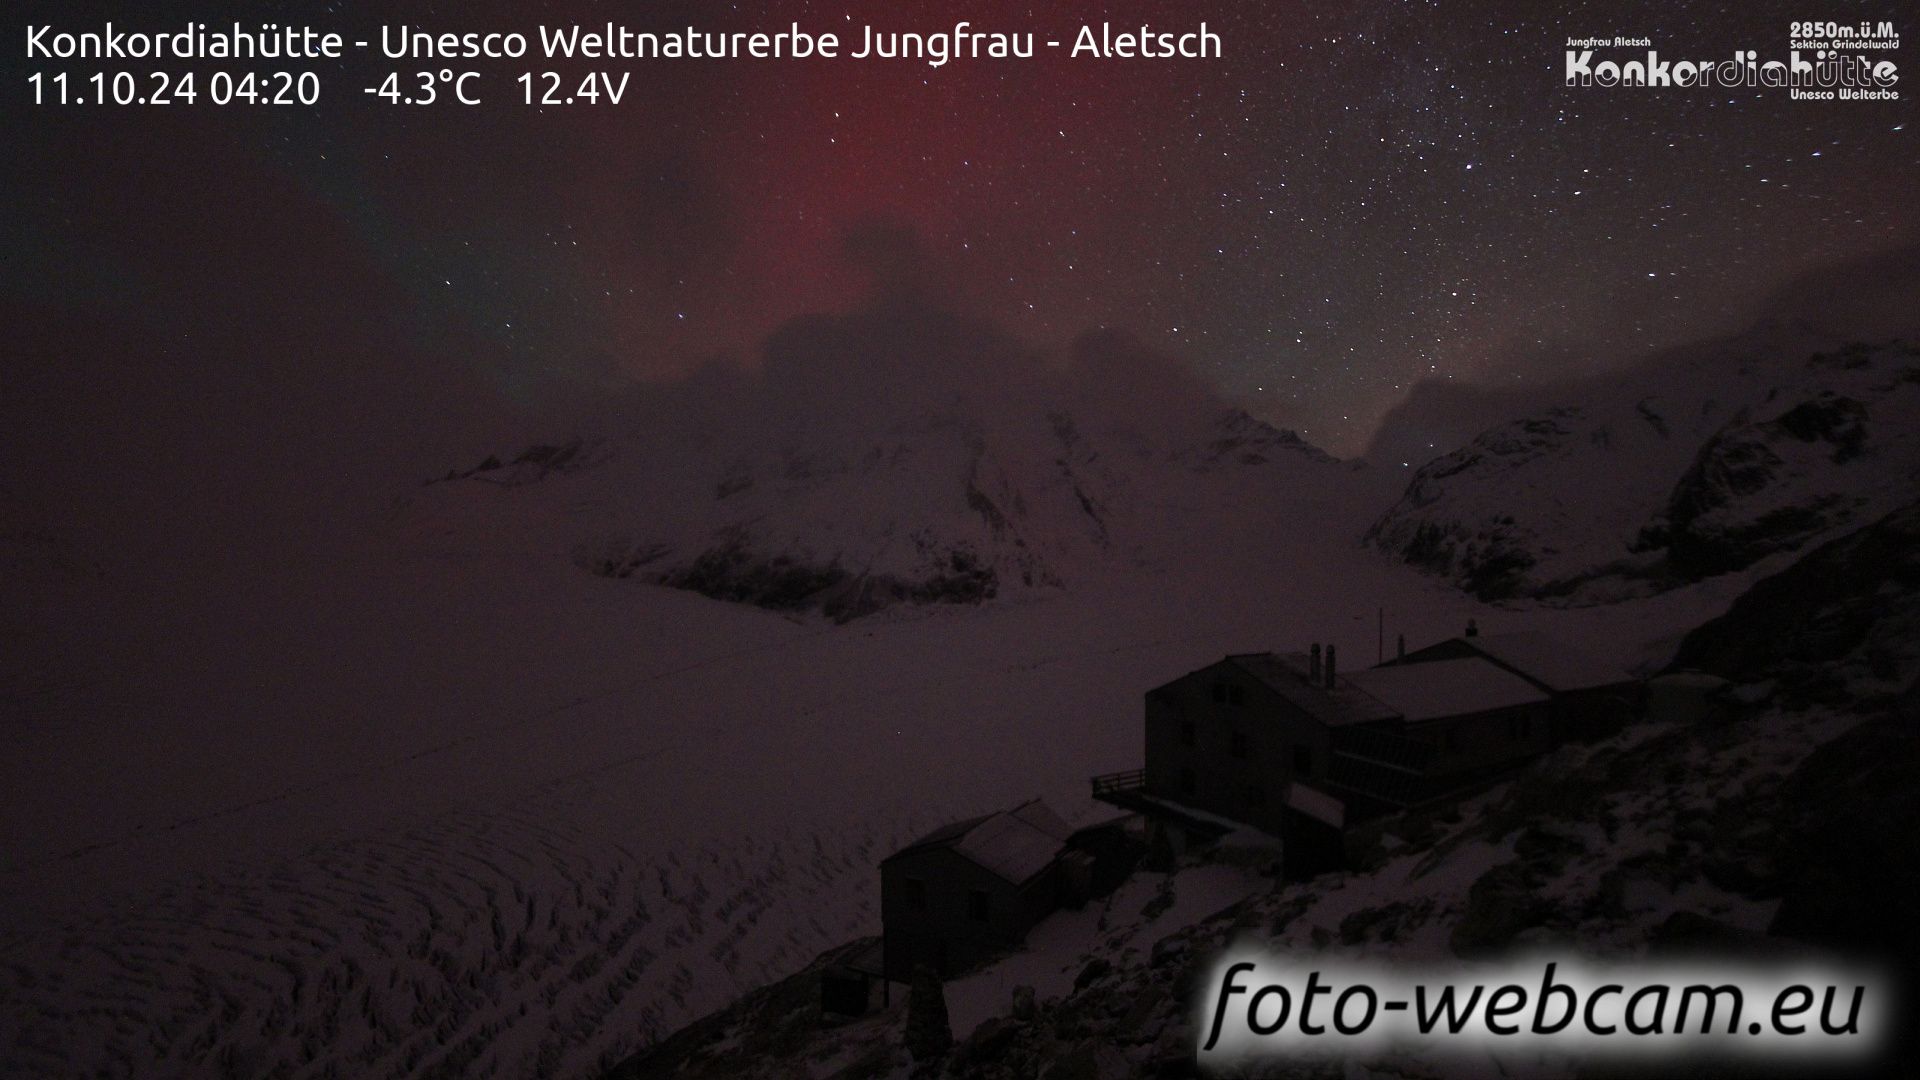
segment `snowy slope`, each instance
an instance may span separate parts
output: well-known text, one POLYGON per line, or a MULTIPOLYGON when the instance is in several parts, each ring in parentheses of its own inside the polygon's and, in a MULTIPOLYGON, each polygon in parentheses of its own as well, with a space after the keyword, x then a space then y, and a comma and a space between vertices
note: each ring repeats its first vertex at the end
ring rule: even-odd
POLYGON ((49 627, 78 613, 97 609, 114 588, 100 555, 76 537, 72 530, 5 481, 0 481, 0 596, 0 650, 14 659, 0 671, 0 732, 7 730, 7 718, 28 715, 32 709, 54 705, 98 676, 97 665, 83 652, 49 651, 43 643, 49 627))
POLYGON ((1755 564, 1885 513, 1920 481, 1920 351, 1902 342, 1838 343, 1815 334, 1766 325, 1738 338, 1668 354, 1574 404, 1553 407, 1490 429, 1464 447, 1421 466, 1401 499, 1370 528, 1367 543, 1488 598, 1529 596, 1591 603, 1646 594, 1755 564))

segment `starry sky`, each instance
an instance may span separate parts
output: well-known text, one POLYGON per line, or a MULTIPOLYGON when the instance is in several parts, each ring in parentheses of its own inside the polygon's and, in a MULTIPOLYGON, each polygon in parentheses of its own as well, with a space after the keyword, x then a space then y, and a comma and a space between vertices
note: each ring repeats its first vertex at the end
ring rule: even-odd
MULTIPOLYGON (((1342 454, 1361 453, 1383 416, 1421 379, 1514 385, 1595 374, 1660 346, 1741 327, 1770 290, 1816 267, 1913 242, 1920 229, 1920 171, 1911 102, 1795 103, 1782 91, 1610 90, 1559 85, 1567 36, 1649 35, 1664 55, 1722 59, 1738 47, 1784 56, 1788 19, 1809 17, 1804 5, 1732 3, 1333 3, 1255 2, 917 5, 832 3, 394 4, 375 17, 353 6, 207 3, 41 7, 63 28, 108 16, 157 28, 182 19, 277 18, 365 32, 382 20, 458 31, 617 19, 637 29, 890 29, 941 31, 959 14, 979 27, 1069 37, 1083 20, 1188 31, 1204 20, 1225 42, 1222 60, 960 60, 936 70, 916 61, 665 61, 566 65, 633 70, 623 105, 533 110, 513 103, 519 61, 479 61, 495 101, 477 108, 385 106, 357 92, 385 70, 421 65, 362 57, 321 67, 329 83, 318 108, 14 114, 6 130, 27 151, 7 173, 15 259, 0 277, 14 312, 146 328, 292 350, 297 363, 362 370, 368 382, 325 391, 340 402, 379 383, 374 368, 407 366, 416 396, 382 390, 400 427, 443 378, 524 403, 637 380, 675 380, 713 363, 751 366, 762 338, 793 315, 854 305, 872 283, 845 249, 848 232, 879 220, 916 231, 940 292, 1042 349, 1097 327, 1120 327, 1187 363, 1229 398, 1342 454), (323 323, 343 360, 313 342, 323 323)), ((189 371, 221 348, 169 348, 165 356, 186 385, 224 386, 233 369, 189 371)), ((1899 17, 1890 7, 1848 4, 1835 17, 1899 17)))

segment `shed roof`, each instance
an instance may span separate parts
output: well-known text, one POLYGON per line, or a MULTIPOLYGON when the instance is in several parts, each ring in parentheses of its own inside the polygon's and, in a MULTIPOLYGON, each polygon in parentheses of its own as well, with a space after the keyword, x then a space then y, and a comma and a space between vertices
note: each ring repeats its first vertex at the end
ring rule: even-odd
POLYGON ((1074 830, 1039 798, 1009 809, 942 826, 882 861, 891 861, 907 855, 936 848, 946 848, 1012 884, 1023 884, 1047 868, 1058 856, 1074 830))
POLYGON ((1632 675, 1594 658, 1561 640, 1537 631, 1513 631, 1458 639, 1475 650, 1531 680, 1556 692, 1578 691, 1634 682, 1632 675))
POLYGON ((1443 718, 1545 702, 1547 695, 1531 683, 1481 656, 1458 659, 1379 667, 1355 673, 1345 679, 1410 722, 1443 718))
POLYGON ((985 814, 946 824, 926 834, 890 855, 887 859, 897 858, 925 848, 950 845, 955 839, 993 815, 985 814))

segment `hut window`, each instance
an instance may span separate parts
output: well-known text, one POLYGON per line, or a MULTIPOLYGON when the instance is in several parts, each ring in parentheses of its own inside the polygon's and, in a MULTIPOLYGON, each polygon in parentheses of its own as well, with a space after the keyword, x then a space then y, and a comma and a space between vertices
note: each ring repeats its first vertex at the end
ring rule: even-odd
POLYGON ((1310 746, 1295 746, 1293 753, 1293 769, 1296 774, 1309 775, 1313 772, 1313 754, 1310 746))
POLYGON ((1249 740, 1245 732, 1235 731, 1231 733, 1230 754, 1233 758, 1242 759, 1249 757, 1251 753, 1249 740))
POLYGON ((927 889, 925 879, 915 878, 906 878, 905 883, 905 893, 906 903, 909 908, 915 910, 925 910, 927 906, 927 889))
POLYGON ((1191 747, 1196 745, 1197 739, 1196 725, 1191 721, 1181 721, 1179 729, 1180 744, 1191 747))
POLYGON ((984 890, 974 889, 969 891, 968 898, 968 913, 970 918, 976 921, 988 921, 990 914, 990 902, 988 894, 984 890))

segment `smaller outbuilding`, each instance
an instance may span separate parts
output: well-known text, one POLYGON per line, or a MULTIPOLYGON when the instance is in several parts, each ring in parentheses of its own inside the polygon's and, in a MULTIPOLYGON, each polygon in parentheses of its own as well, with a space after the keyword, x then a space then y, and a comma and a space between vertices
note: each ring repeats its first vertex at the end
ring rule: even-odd
POLYGON ((927 965, 944 977, 962 973, 990 957, 1022 943, 1033 925, 1061 906, 1074 906, 1113 887, 1126 874, 1141 845, 1132 841, 1116 819, 1076 831, 1038 798, 1012 808, 946 825, 889 856, 880 864, 885 977, 907 983, 918 966, 927 965))

